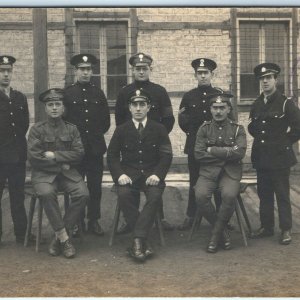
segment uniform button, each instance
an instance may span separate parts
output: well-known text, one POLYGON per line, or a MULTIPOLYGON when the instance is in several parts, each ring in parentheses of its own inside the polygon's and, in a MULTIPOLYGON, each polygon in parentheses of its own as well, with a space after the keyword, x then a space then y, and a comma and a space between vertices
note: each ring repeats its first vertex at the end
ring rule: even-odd
POLYGON ((145 170, 141 170, 142 174, 144 171, 145 170))
POLYGON ((11 123, 12 126, 15 126, 15 123, 11 123))
POLYGON ((263 119, 262 123, 266 123, 265 119, 264 121, 263 119))
POLYGON ((84 99, 84 102, 87 102, 87 99, 84 99))
POLYGON ((86 134, 87 133, 90 131, 86 130, 86 134))
POLYGON ((144 161, 139 161, 140 164, 144 163, 142 162, 144 161))
POLYGON ((205 103, 207 101, 204 100, 201 102, 205 103))
POLYGON ((186 134, 189 135, 189 133, 186 134))
POLYGON ((203 95, 206 95, 206 92, 204 92, 203 95))
POLYGON ((90 120, 86 119, 86 123, 87 122, 90 120))
POLYGON ((85 91, 87 90, 83 88, 82 90, 85 91))
POLYGON ((219 139, 222 139, 221 135, 220 137, 219 135, 219 139))
POLYGON ((222 127, 219 127, 219 130, 222 130, 222 127))
POLYGON ((77 101, 73 101, 74 105, 76 102, 77 101))
POLYGON ((86 114, 88 111, 89 110, 85 110, 86 114))
POLYGON ((10 115, 13 115, 13 112, 11 112, 10 115))
POLYGON ((9 103, 10 104, 12 104, 11 100, 9 103))
POLYGON ((14 134, 15 137, 18 135, 14 134))
POLYGON ((264 143, 266 141, 262 140, 261 143, 264 143))
POLYGON ((139 141, 140 145, 142 142, 143 141, 139 141))
POLYGON ((263 135, 265 132, 266 131, 262 131, 263 135))
POLYGON ((140 150, 139 152, 141 155, 142 151, 142 150, 140 150))
POLYGON ((206 110, 204 110, 203 113, 206 113, 206 110))
POLYGON ((192 105, 192 107, 196 107, 196 105, 192 105))

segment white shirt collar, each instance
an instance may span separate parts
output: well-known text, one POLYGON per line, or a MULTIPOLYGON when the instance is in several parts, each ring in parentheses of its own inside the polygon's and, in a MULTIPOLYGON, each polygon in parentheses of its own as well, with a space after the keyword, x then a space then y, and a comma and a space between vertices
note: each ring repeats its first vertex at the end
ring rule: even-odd
MULTIPOLYGON (((140 122, 137 121, 133 119, 132 120, 136 128, 137 130, 140 122)), ((147 121, 147 117, 140 123, 142 123, 144 128, 145 128, 147 121)))

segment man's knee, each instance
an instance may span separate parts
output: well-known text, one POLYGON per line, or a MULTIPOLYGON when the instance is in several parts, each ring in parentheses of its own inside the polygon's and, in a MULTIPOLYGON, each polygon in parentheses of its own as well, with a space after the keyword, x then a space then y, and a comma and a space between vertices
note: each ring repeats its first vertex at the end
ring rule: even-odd
POLYGON ((126 201, 132 197, 133 196, 131 191, 130 187, 126 186, 118 186, 117 189, 118 200, 121 202, 126 201))
POLYGON ((56 198, 56 192, 54 188, 51 184, 37 184, 33 186, 36 194, 40 199, 45 200, 56 198))

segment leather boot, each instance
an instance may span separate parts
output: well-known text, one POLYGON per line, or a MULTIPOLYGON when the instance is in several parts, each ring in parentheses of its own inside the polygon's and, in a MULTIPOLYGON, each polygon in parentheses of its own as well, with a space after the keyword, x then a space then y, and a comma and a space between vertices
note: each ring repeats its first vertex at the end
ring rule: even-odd
POLYGON ((221 236, 224 228, 224 223, 218 220, 217 220, 212 231, 212 235, 209 243, 207 247, 207 252, 210 253, 215 253, 218 251, 218 247, 221 236))
POLYGON ((144 251, 143 242, 141 238, 134 238, 132 247, 129 252, 132 257, 137 261, 142 262, 144 262, 146 258, 144 251))
POLYGON ((225 228, 222 233, 221 238, 221 245, 224 250, 228 250, 232 249, 232 247, 231 243, 229 230, 226 228, 225 228))

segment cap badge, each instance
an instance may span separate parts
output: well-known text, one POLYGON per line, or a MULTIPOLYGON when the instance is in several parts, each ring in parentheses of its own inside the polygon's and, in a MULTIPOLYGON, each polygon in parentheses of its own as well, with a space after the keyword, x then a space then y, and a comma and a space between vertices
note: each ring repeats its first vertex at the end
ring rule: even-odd
POLYGON ((8 57, 3 57, 3 61, 6 65, 7 63, 8 65, 9 61, 8 57))
POLYGON ((139 54, 140 63, 141 62, 143 61, 143 54, 139 54))
POLYGON ((204 59, 200 59, 200 67, 204 67, 204 59))
POLYGON ((266 72, 266 68, 264 67, 262 67, 261 72, 266 72))
POLYGON ((87 62, 88 61, 88 57, 87 56, 83 56, 82 58, 84 62, 87 62))
POLYGON ((140 96, 141 93, 140 90, 136 90, 136 96, 140 96))
POLYGON ((222 99, 219 95, 216 100, 216 103, 222 103, 222 99))

